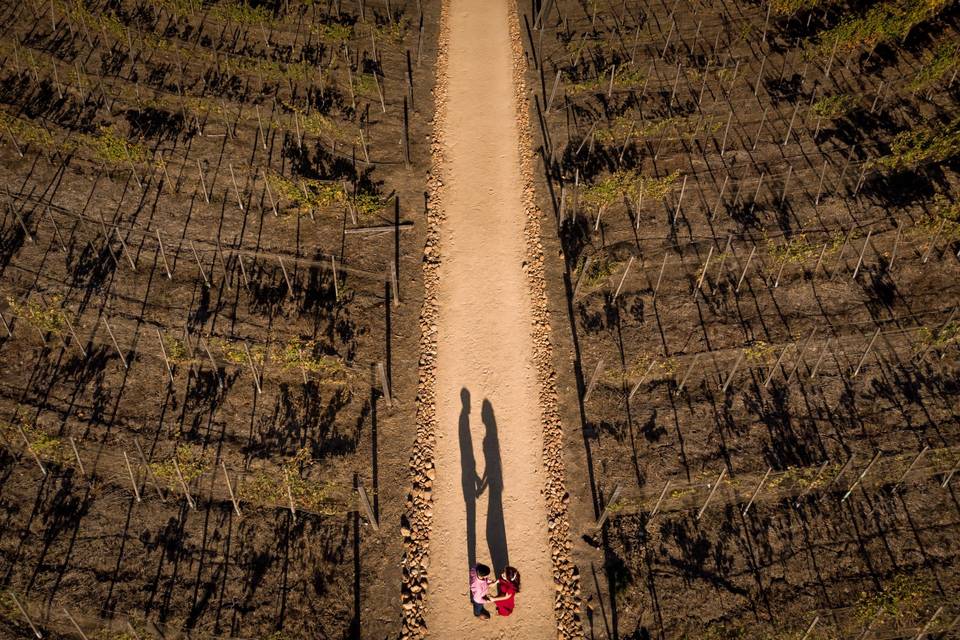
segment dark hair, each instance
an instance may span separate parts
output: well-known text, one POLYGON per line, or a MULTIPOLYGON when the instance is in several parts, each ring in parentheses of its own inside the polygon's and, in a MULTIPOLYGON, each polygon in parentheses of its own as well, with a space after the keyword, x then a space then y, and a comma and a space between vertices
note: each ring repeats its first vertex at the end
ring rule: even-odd
POLYGON ((490 568, 486 565, 479 563, 475 567, 475 569, 478 577, 484 578, 490 574, 490 568))
POLYGON ((504 567, 503 576, 515 587, 516 592, 520 592, 521 581, 519 573, 517 569, 511 566, 504 567))

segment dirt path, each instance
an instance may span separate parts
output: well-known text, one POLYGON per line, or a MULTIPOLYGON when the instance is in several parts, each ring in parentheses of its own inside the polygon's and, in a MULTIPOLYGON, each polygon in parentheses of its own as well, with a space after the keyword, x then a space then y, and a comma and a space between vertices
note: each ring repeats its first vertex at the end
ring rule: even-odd
POLYGON ((445 218, 440 234, 441 255, 437 341, 436 394, 437 432, 429 594, 426 616, 427 629, 434 638, 456 638, 476 632, 507 638, 555 638, 554 591, 543 490, 542 430, 536 370, 533 363, 530 290, 525 271, 524 211, 515 105, 508 0, 451 0, 449 6, 446 104, 441 118, 444 159, 441 199, 445 218), (483 621, 474 618, 468 597, 467 568, 474 559, 500 569, 508 563, 520 569, 523 585, 514 616, 483 621))

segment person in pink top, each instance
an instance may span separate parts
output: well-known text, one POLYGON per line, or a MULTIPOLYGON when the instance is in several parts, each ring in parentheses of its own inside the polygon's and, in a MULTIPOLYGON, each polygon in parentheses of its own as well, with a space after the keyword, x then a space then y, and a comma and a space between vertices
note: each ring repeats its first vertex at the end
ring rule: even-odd
POLYGON ((495 581, 490 577, 491 571, 489 567, 479 563, 469 570, 469 584, 474 615, 485 620, 490 618, 490 613, 485 609, 484 605, 491 600, 489 593, 489 585, 495 581))
POLYGON ((496 596, 490 596, 489 591, 489 586, 498 581, 491 577, 491 569, 486 565, 479 563, 469 570, 471 599, 475 616, 482 619, 490 619, 490 613, 483 607, 487 603, 491 603, 496 606, 500 615, 505 616, 510 614, 513 609, 514 594, 519 591, 519 574, 511 567, 507 567, 501 582, 506 582, 508 587, 500 586, 500 593, 496 596), (509 578, 515 578, 515 585, 510 583, 509 578))

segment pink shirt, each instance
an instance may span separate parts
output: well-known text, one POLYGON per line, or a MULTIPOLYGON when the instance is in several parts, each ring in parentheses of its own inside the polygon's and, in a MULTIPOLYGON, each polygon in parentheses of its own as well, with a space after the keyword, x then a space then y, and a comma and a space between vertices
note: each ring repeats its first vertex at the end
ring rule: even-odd
POLYGON ((473 602, 478 604, 482 604, 486 601, 484 599, 488 594, 488 584, 486 580, 478 576, 475 569, 470 569, 469 576, 471 593, 473 602))

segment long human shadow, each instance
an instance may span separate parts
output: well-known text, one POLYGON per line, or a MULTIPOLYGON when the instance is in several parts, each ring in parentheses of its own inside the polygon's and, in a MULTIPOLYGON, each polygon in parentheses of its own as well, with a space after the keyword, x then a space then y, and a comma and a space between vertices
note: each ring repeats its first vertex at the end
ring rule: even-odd
POLYGON ((473 567, 476 563, 476 500, 479 493, 480 479, 477 474, 470 427, 470 393, 466 388, 462 388, 460 393, 462 405, 460 414, 458 431, 461 462, 461 481, 466 513, 466 530, 468 567, 473 567))
POLYGON ((492 564, 497 576, 509 563, 509 559, 503 510, 503 496, 504 482, 496 420, 492 405, 488 400, 484 398, 481 409, 481 419, 485 427, 485 433, 482 445, 485 463, 484 475, 480 482, 478 494, 482 492, 485 488, 489 490, 486 524, 486 536, 492 564))

